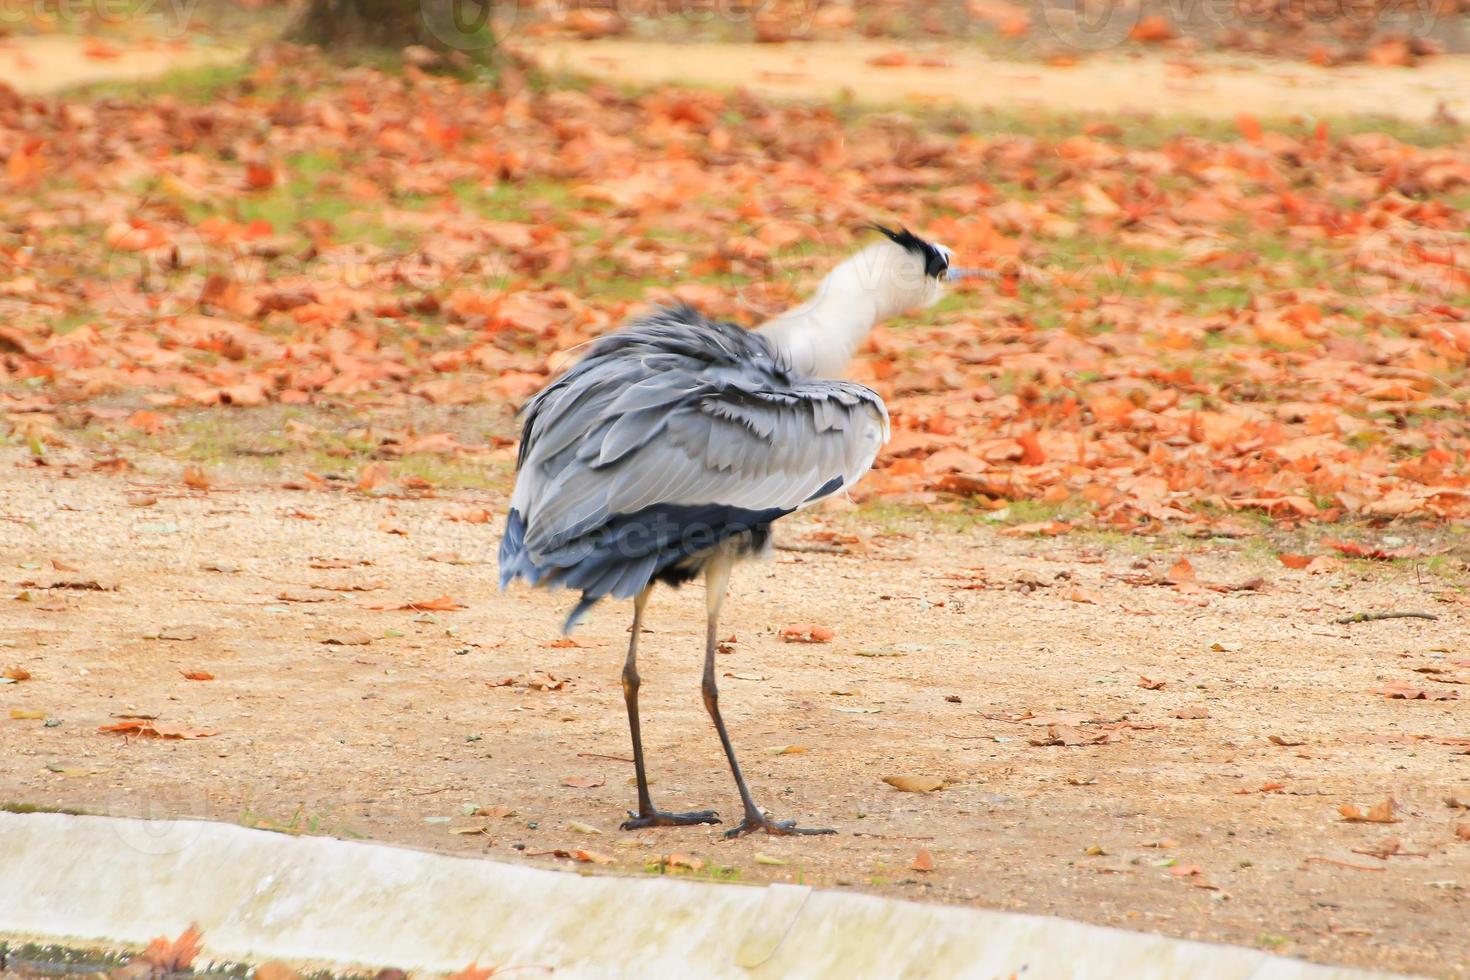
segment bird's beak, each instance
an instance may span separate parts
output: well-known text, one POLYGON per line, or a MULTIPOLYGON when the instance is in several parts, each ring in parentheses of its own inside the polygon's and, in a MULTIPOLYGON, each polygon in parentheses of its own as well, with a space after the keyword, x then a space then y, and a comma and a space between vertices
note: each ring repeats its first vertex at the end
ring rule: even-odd
POLYGON ((998 278, 998 274, 992 270, 975 268, 951 267, 946 271, 945 280, 952 282, 970 278, 980 278, 993 279, 998 278))

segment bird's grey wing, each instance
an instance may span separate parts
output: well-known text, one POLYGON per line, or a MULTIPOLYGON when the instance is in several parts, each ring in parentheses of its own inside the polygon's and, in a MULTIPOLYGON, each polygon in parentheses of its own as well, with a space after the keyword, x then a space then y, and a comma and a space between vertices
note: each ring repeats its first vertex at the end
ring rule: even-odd
POLYGON ((607 520, 609 479, 594 469, 596 455, 602 451, 625 453, 639 447, 662 432, 668 413, 698 389, 692 374, 676 370, 649 374, 641 366, 611 359, 595 366, 538 407, 537 441, 523 460, 512 500, 512 508, 529 517, 527 543, 533 554, 595 529, 607 520))
POLYGON ((764 372, 743 372, 709 383, 691 392, 670 377, 663 401, 634 385, 619 395, 629 411, 611 413, 612 419, 582 443, 575 456, 544 490, 545 505, 532 516, 525 543, 535 556, 568 560, 581 548, 556 556, 590 531, 618 518, 662 507, 696 508, 714 504, 773 519, 855 483, 870 466, 888 434, 888 417, 879 396, 858 384, 821 380, 777 381, 764 372))
POLYGON ((615 462, 607 501, 612 513, 632 513, 651 505, 719 503, 751 510, 795 510, 856 481, 866 472, 887 436, 887 416, 877 395, 858 386, 832 382, 802 382, 779 390, 728 390, 701 397, 667 416, 663 436, 615 462))

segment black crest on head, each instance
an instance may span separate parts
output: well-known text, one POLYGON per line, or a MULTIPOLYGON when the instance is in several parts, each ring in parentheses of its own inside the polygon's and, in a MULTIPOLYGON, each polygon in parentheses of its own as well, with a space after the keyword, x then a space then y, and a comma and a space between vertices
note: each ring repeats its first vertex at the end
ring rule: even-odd
POLYGON ((869 226, 884 235, 892 241, 923 260, 926 275, 933 278, 940 278, 949 267, 949 258, 932 244, 916 236, 906 228, 900 228, 898 232, 878 224, 869 226))

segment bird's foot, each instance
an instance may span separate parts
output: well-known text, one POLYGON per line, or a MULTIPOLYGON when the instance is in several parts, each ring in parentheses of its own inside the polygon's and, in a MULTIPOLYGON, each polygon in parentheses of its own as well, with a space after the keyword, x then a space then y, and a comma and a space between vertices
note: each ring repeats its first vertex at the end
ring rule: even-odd
POLYGON ((735 838, 745 834, 762 830, 769 835, 783 836, 794 835, 832 835, 837 833, 836 829, 824 828, 808 828, 798 827, 795 820, 775 821, 762 814, 747 814, 741 824, 727 831, 724 836, 728 838, 735 838))
POLYGON ((711 810, 671 813, 653 810, 636 814, 629 810, 629 818, 619 826, 623 831, 653 827, 698 825, 696 824, 716 824, 721 822, 716 811, 711 810))

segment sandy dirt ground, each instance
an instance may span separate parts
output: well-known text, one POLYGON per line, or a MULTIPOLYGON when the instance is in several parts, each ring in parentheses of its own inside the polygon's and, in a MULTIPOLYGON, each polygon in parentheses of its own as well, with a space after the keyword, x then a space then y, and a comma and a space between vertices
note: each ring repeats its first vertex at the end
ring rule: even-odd
POLYGON ((1038 109, 1084 112, 1131 112, 1232 119, 1244 111, 1260 117, 1374 115, 1426 121, 1442 106, 1450 113, 1470 111, 1470 56, 1432 58, 1413 70, 1356 66, 1326 69, 1300 63, 1221 55, 1173 56, 1146 54, 1100 54, 1068 67, 1004 60, 967 48, 917 49, 889 42, 857 41, 773 45, 665 43, 605 40, 526 43, 525 49, 545 65, 625 83, 685 82, 743 88, 774 97, 829 98, 845 91, 862 102, 922 101, 1010 111, 1038 109), (896 55, 907 57, 907 65, 877 68, 870 61, 896 55))
MULTIPOLYGON (((84 454, 64 450, 40 468, 15 449, 0 452, 0 662, 32 676, 0 687, 0 801, 153 816, 190 815, 609 873, 650 874, 676 852, 706 864, 695 876, 749 882, 786 881, 1061 916, 1187 937, 1251 944, 1313 959, 1445 976, 1470 976, 1470 841, 1456 837, 1470 799, 1469 710, 1470 654, 1463 554, 1448 553, 1434 569, 1352 561, 1316 571, 1284 569, 1260 541, 1005 537, 992 527, 840 512, 797 517, 780 530, 784 544, 807 549, 825 533, 857 536, 845 555, 791 549, 738 569, 722 632, 733 637, 719 663, 726 716, 758 800, 776 816, 839 829, 837 837, 723 839, 716 827, 618 831, 634 789, 618 674, 630 612, 624 603, 599 607, 569 643, 557 634, 567 595, 495 590, 493 559, 503 501, 497 492, 448 493, 420 500, 239 485, 192 491, 166 461, 122 477, 97 475, 84 454), (171 741, 99 732, 124 715, 155 715, 157 728, 216 734, 171 741), (1348 822, 1338 810, 1391 799, 1395 824, 1348 822), (1427 609, 1440 617, 1334 625, 1350 612, 1427 609), (830 644, 783 643, 781 629, 801 622, 831 627, 830 644), (1200 586, 1149 585, 1186 556, 1200 586), (942 779, 935 792, 899 792, 886 776, 942 779), (465 608, 434 612, 392 608, 446 596, 465 608), (548 852, 593 850, 610 864, 579 864, 548 852), (1427 697, 1405 701, 1374 692, 1398 683, 1427 697), (490 524, 453 520, 484 507, 496 516, 490 524), (1210 590, 1261 576, 1255 590, 1210 590), (913 869, 921 848, 934 870, 913 869)), ((657 802, 670 809, 711 808, 738 819, 738 801, 698 694, 703 589, 656 594, 642 648, 644 727, 657 802)))

